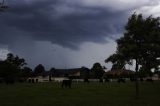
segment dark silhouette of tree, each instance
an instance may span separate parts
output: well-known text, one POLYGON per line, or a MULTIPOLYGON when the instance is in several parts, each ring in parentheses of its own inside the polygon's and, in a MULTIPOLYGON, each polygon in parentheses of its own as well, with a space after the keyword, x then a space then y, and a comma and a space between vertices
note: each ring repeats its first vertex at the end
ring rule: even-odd
POLYGON ((125 31, 124 36, 118 39, 117 42, 117 50, 116 54, 124 56, 124 60, 127 61, 135 60, 136 62, 136 68, 135 66, 136 74, 136 96, 137 98, 139 94, 138 77, 139 65, 141 65, 144 71, 149 70, 150 72, 151 68, 157 68, 160 63, 159 59, 158 59, 160 56, 160 18, 153 18, 152 16, 146 17, 148 18, 143 18, 142 14, 138 14, 134 13, 128 20, 128 21, 125 27, 125 31))
POLYGON ((88 69, 88 68, 83 66, 82 68, 81 66, 81 78, 82 78, 85 80, 83 81, 89 83, 90 73, 90 69, 88 69))
POLYGON ((123 54, 115 53, 117 54, 114 54, 109 57, 105 60, 106 63, 111 62, 113 64, 111 70, 118 69, 125 69, 126 59, 125 61, 125 56, 121 55, 123 54))
POLYGON ((0 12, 3 12, 5 9, 10 8, 6 5, 5 4, 4 0, 0 3, 0 12))
POLYGON ((32 77, 33 76, 33 72, 31 68, 27 67, 24 67, 21 72, 21 76, 25 78, 32 77))
POLYGON ((52 77, 54 76, 56 70, 53 66, 49 71, 49 81, 52 81, 52 77))
POLYGON ((1 61, 0 64, 0 77, 4 79, 2 80, 6 81, 4 82, 8 84, 12 83, 10 84, 14 83, 15 80, 18 75, 19 71, 18 69, 17 71, 17 67, 16 67, 12 64, 8 62, 4 61, 1 61))
POLYGON ((41 64, 40 64, 36 66, 34 70, 34 73, 37 77, 39 75, 43 75, 43 74, 45 71, 45 69, 43 65, 41 64))
POLYGON ((149 76, 150 78, 153 74, 154 73, 150 71, 152 70, 147 70, 143 69, 143 68, 142 66, 139 70, 138 75, 140 78, 144 78, 149 76))
POLYGON ((53 66, 49 71, 51 76, 53 76, 56 70, 53 66))
POLYGON ((19 69, 21 69, 25 64, 26 66, 25 59, 17 57, 19 56, 15 56, 11 53, 8 53, 7 55, 7 59, 5 61, 13 65, 19 69))
POLYGON ((91 67, 91 72, 94 76, 94 78, 100 78, 98 79, 102 78, 102 77, 105 72, 103 69, 103 68, 100 63, 94 63, 92 69, 91 67))
POLYGON ((7 53, 7 57, 6 60, 0 62, 0 74, 2 75, 0 75, 4 80, 7 84, 10 83, 12 83, 21 76, 22 70, 21 70, 25 64, 26 64, 24 59, 22 58, 17 57, 19 56, 15 56, 11 53, 9 53, 8 55, 7 53))

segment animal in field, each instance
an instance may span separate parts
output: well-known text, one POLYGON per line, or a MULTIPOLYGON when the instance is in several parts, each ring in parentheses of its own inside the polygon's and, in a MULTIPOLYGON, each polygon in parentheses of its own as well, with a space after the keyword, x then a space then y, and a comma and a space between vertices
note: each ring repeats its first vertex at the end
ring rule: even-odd
POLYGON ((108 80, 106 77, 105 82, 109 82, 109 78, 108 80))
POLYGON ((131 83, 132 82, 136 81, 136 78, 130 78, 131 83))
POLYGON ((87 78, 85 78, 84 81, 85 83, 89 83, 89 79, 87 78))
POLYGON ((103 79, 101 77, 99 80, 100 83, 103 83, 103 79))
POLYGON ((125 83, 125 79, 121 78, 119 80, 118 78, 118 83, 122 83, 121 82, 125 83))
POLYGON ((68 79, 66 79, 62 81, 62 83, 61 87, 63 88, 65 88, 63 87, 68 88, 66 87, 71 88, 72 82, 72 80, 68 79))
POLYGON ((140 81, 143 82, 145 80, 142 78, 140 78, 140 81))
POLYGON ((146 79, 147 82, 153 82, 153 79, 151 78, 146 79))

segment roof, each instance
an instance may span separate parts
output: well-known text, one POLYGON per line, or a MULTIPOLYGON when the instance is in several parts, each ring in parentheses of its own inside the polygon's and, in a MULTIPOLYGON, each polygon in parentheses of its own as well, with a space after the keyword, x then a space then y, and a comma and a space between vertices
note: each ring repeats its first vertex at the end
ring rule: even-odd
POLYGON ((118 69, 114 69, 116 70, 111 70, 105 73, 107 75, 126 75, 135 74, 135 72, 131 70, 126 70, 118 69))
POLYGON ((55 76, 63 76, 69 74, 67 75, 72 74, 74 74, 78 72, 82 73, 87 71, 90 69, 86 68, 85 68, 81 67, 83 68, 79 68, 67 69, 55 69, 54 71, 50 72, 51 71, 45 72, 45 75, 50 75, 51 74, 55 76))

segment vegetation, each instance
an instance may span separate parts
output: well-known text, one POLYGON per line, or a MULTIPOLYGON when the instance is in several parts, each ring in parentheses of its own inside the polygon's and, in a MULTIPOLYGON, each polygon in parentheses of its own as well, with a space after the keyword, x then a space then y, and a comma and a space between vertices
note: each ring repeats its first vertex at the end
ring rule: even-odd
POLYGON ((19 84, 17 83, 13 85, 0 85, 0 102, 2 106, 36 106, 34 105, 41 106, 136 106, 159 106, 160 102, 159 100, 160 96, 160 82, 156 82, 152 83, 146 82, 141 83, 141 87, 140 91, 141 91, 140 99, 138 100, 135 99, 134 87, 134 83, 128 82, 124 84, 118 84, 117 82, 107 83, 94 83, 92 82, 88 84, 82 83, 73 83, 73 85, 71 89, 67 88, 68 89, 64 89, 60 88, 61 84, 57 83, 43 83, 31 84, 27 83, 19 84))
POLYGON ((94 78, 100 78, 98 79, 102 78, 102 77, 105 72, 103 69, 103 68, 100 63, 94 63, 92 68, 91 69, 91 74, 93 77, 94 78))
POLYGON ((16 82, 15 81, 15 80, 19 80, 21 76, 22 77, 23 75, 21 74, 24 74, 25 70, 24 72, 23 66, 27 65, 26 64, 24 59, 22 58, 17 57, 19 56, 14 56, 14 55, 10 53, 7 55, 7 59, 3 61, 0 61, 0 78, 2 78, 7 84, 12 83, 16 82))
POLYGON ((38 76, 39 75, 43 75, 43 74, 45 71, 45 69, 43 65, 41 64, 40 64, 36 66, 34 70, 34 75, 38 76))
MULTIPOLYGON (((106 61, 107 62, 111 61, 113 64, 113 66, 118 66, 118 68, 123 68, 126 63, 129 63, 134 60, 136 61, 136 68, 135 66, 136 74, 136 79, 138 78, 139 65, 140 67, 141 65, 141 75, 143 71, 145 71, 150 72, 147 74, 150 74, 152 68, 156 69, 157 71, 159 64, 160 66, 160 58, 159 60, 160 54, 160 18, 154 18, 151 16, 150 16, 146 18, 143 17, 142 14, 138 14, 134 13, 128 20, 127 25, 126 23, 125 29, 124 36, 117 40, 117 50, 115 54, 110 56, 106 61)), ((138 85, 138 81, 137 79, 136 82, 136 93, 138 97, 138 89, 139 89, 138 85)))
POLYGON ((151 71, 152 68, 158 69, 158 67, 160 64, 160 59, 159 61, 160 53, 160 18, 153 18, 152 16, 146 17, 148 18, 143 18, 142 14, 138 14, 134 13, 128 20, 128 22, 125 27, 125 29, 124 36, 117 40, 117 49, 116 53, 112 55, 107 59, 106 58, 106 62, 112 62, 114 66, 115 65, 119 66, 119 68, 123 68, 125 64, 129 63, 129 65, 132 60, 135 60, 137 65, 136 69, 138 69, 139 65, 142 65, 141 70, 146 70, 151 71))

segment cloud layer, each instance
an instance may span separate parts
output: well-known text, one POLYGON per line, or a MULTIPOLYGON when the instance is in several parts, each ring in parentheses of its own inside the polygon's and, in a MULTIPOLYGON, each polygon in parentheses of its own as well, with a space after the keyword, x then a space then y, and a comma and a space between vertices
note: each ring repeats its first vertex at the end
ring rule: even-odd
MULTIPOLYGON (((6 45, 10 51, 20 54, 24 57, 31 59, 33 63, 37 63, 36 59, 37 60, 44 60, 44 55, 49 54, 59 55, 49 49, 53 48, 57 48, 54 46, 57 45, 61 47, 57 51, 66 52, 64 49, 69 49, 68 54, 62 53, 61 57, 65 57, 59 61, 62 61, 67 58, 71 63, 71 57, 68 55, 75 50, 77 50, 82 53, 86 49, 89 51, 95 50, 94 53, 101 54, 96 51, 98 49, 93 49, 93 47, 100 47, 94 44, 101 45, 106 45, 109 40, 107 39, 115 39, 122 35, 124 26, 127 21, 128 16, 135 11, 143 12, 151 14, 159 14, 159 11, 155 8, 159 8, 159 0, 133 0, 135 1, 129 0, 8 0, 7 4, 11 7, 3 13, 0 13, 0 44, 6 45), (88 42, 92 42, 91 43, 90 47, 83 45, 88 42), (38 51, 47 51, 47 53, 43 55, 38 51), (50 43, 43 43, 48 42, 50 43)), ((53 62, 54 59, 49 61, 45 60, 44 62, 48 64, 53 62)), ((113 52, 116 46, 112 46, 114 47, 109 49, 113 52)), ((78 57, 80 61, 82 57, 86 57, 81 55, 78 57)), ((104 53, 100 55, 105 55, 108 53, 104 53)), ((93 59, 95 57, 92 55, 93 59)))

